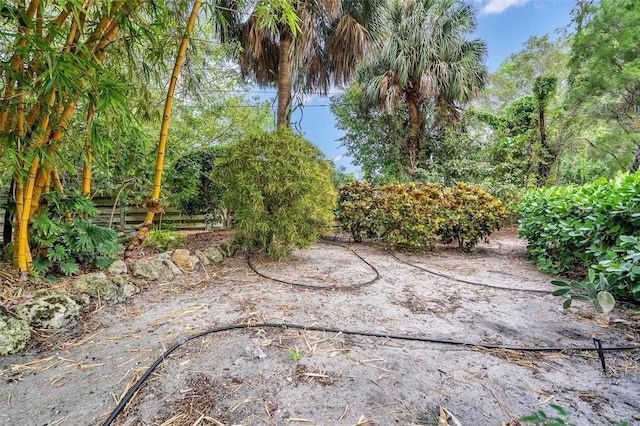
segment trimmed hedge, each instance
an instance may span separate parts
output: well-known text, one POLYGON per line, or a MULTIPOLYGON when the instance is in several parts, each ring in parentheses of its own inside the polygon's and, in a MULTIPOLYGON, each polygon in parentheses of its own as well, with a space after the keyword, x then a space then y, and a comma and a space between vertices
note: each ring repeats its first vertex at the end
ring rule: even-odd
POLYGON ((395 184, 375 188, 366 183, 357 182, 339 188, 337 220, 343 230, 350 233, 356 242, 366 238, 375 239, 383 241, 395 249, 419 251, 430 249, 438 239, 447 244, 457 241, 460 246, 468 250, 473 249, 480 240, 499 228, 509 215, 509 210, 489 194, 477 187, 459 183, 454 187, 447 188, 435 183, 428 184, 412 183, 407 185, 395 184))
MULTIPOLYGON (((622 174, 611 180, 601 179, 583 186, 570 186, 534 189, 527 193, 519 207, 519 235, 528 240, 529 256, 541 270, 552 273, 590 270, 584 281, 571 283, 553 282, 561 287, 582 288, 594 294, 610 291, 618 296, 631 296, 640 301, 640 172, 632 175, 622 174)), ((562 288, 556 294, 568 294, 570 289, 562 288)))

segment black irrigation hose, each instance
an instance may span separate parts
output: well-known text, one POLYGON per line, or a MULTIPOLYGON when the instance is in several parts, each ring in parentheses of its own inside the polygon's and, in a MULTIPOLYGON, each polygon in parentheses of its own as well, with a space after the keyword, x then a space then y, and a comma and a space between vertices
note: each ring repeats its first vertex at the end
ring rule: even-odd
POLYGON ((337 285, 325 286, 290 282, 269 276, 258 271, 251 261, 251 258, 248 250, 245 251, 247 262, 251 270, 258 275, 266 279, 285 284, 308 289, 323 290, 351 290, 360 288, 372 284, 380 278, 380 275, 377 269, 369 262, 351 248, 340 244, 329 243, 349 250, 363 262, 373 270, 375 277, 365 282, 348 285, 337 285))
POLYGON ((196 334, 179 341, 169 348, 157 359, 151 365, 138 380, 128 391, 104 423, 103 426, 110 426, 114 420, 155 369, 174 351, 191 340, 224 331, 255 328, 269 328, 294 329, 350 335, 356 335, 366 337, 380 337, 389 339, 422 342, 500 350, 506 350, 524 352, 568 352, 617 351, 640 350, 640 346, 636 345, 597 348, 591 347, 519 347, 472 343, 425 337, 400 335, 384 333, 367 332, 337 329, 318 326, 307 326, 298 324, 282 323, 256 323, 252 324, 234 324, 211 329, 196 334))
MULTIPOLYGON (((507 287, 471 281, 459 278, 431 270, 400 258, 393 252, 387 248, 389 255, 399 262, 415 268, 440 277, 470 285, 485 287, 509 291, 515 291, 545 294, 552 294, 553 290, 522 289, 518 288, 507 287)), ((336 240, 336 238, 325 237, 326 240, 336 240)), ((330 244, 330 242, 325 242, 330 244)), ((340 246, 347 247, 342 245, 340 246)))
POLYGON ((393 258, 399 262, 418 269, 434 275, 442 277, 451 280, 471 285, 504 290, 511 291, 516 291, 534 293, 548 294, 552 294, 554 292, 551 290, 524 289, 508 287, 476 282, 463 279, 455 277, 431 270, 400 258, 394 253, 389 250, 387 251, 393 258))

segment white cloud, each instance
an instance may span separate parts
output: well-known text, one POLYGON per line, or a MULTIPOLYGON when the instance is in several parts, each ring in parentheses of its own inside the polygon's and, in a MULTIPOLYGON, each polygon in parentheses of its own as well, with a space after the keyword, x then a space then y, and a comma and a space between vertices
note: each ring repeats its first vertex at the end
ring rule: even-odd
POLYGON ((486 15, 493 14, 497 14, 501 13, 508 8, 512 6, 523 6, 531 0, 489 0, 481 9, 481 13, 486 15))

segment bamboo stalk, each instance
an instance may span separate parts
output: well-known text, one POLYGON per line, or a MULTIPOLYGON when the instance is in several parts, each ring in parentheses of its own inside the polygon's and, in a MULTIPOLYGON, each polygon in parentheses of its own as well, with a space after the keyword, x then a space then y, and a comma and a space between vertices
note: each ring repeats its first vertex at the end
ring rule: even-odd
MULTIPOLYGON (((11 64, 12 71, 16 73, 21 73, 23 61, 21 54, 22 49, 26 46, 27 40, 23 35, 17 42, 10 62, 11 64)), ((25 16, 24 18, 25 24, 22 28, 22 33, 26 35, 31 31, 28 26, 25 21, 32 20, 38 8, 40 0, 32 0, 25 12, 25 16)), ((10 99, 14 93, 14 88, 17 83, 17 79, 12 78, 8 76, 3 99, 10 99)), ((8 108, 0 113, 0 133, 5 130, 7 119, 9 116, 9 111, 8 108)))
POLYGON ((82 195, 89 197, 91 190, 92 166, 93 157, 92 156, 92 147, 90 133, 90 127, 95 114, 95 109, 94 105, 90 103, 87 108, 87 115, 85 125, 86 129, 85 142, 83 147, 84 155, 83 173, 81 191, 82 195))
MULTIPOLYGON (((163 167, 164 162, 169 123, 175 89, 182 65, 197 16, 199 10, 201 6, 201 0, 195 0, 186 26, 185 33, 180 45, 174 66, 166 98, 158 145, 154 182, 151 199, 159 202, 163 167)), ((149 229, 147 226, 143 226, 139 230, 136 236, 136 241, 131 244, 138 244, 145 239, 149 229)), ((155 210, 150 208, 147 213, 144 223, 152 223, 155 214, 155 210)))
POLYGON ((22 201, 22 208, 20 212, 17 216, 17 220, 19 228, 18 237, 15 243, 14 250, 14 262, 21 272, 30 272, 32 268, 29 244, 28 243, 28 224, 32 198, 36 175, 40 161, 40 157, 37 153, 33 159, 29 168, 29 172, 26 186, 22 187, 23 195, 22 200, 16 200, 16 203, 22 201))

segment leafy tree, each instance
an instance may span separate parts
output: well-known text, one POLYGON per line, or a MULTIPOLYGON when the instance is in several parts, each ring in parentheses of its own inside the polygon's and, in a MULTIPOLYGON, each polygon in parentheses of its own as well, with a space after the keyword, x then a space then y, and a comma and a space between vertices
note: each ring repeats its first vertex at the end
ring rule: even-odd
POLYGON ((380 184, 395 181, 405 181, 409 179, 406 173, 407 167, 402 151, 407 135, 406 108, 405 104, 400 104, 393 114, 386 114, 378 109, 372 109, 366 106, 359 84, 354 83, 343 93, 332 98, 331 109, 336 118, 336 127, 344 131, 344 135, 339 139, 349 155, 354 158, 355 164, 360 166, 363 179, 371 183, 380 184))
MULTIPOLYGON (((460 181, 481 183, 490 171, 484 158, 480 155, 484 148, 481 140, 464 131, 440 129, 433 119, 434 112, 432 104, 424 103, 423 113, 428 123, 425 133, 421 135, 420 144, 424 148, 420 160, 424 167, 417 168, 413 177, 408 174, 408 163, 405 149, 408 132, 407 107, 402 101, 391 115, 377 109, 368 108, 362 99, 363 95, 358 84, 353 84, 348 90, 332 99, 332 110, 336 117, 337 126, 346 133, 339 139, 347 151, 361 167, 363 180, 377 185, 394 182, 403 182, 418 181, 426 183, 435 181, 449 185, 460 181)), ((461 123, 466 123, 464 116, 461 123)))
POLYGON ((556 154, 555 150, 550 146, 547 140, 545 121, 545 116, 548 105, 553 98, 555 94, 557 86, 557 77, 553 76, 539 76, 534 80, 533 91, 534 98, 538 112, 539 147, 539 151, 537 171, 538 176, 543 183, 549 176, 550 168, 555 160, 556 154))
POLYGON ((239 56, 242 73, 253 78, 260 87, 277 86, 277 124, 290 126, 292 91, 325 93, 332 84, 347 83, 353 76, 356 64, 368 49, 369 35, 366 26, 372 11, 373 0, 352 0, 341 2, 326 0, 305 0, 297 1, 291 5, 281 1, 255 1, 250 9, 236 12, 221 12, 225 19, 228 39, 239 44, 240 48, 239 56), (271 11, 266 17, 264 10, 271 11), (294 21, 295 13, 299 19, 294 21))
POLYGON ((361 82, 365 99, 368 105, 378 107, 389 114, 402 102, 406 103, 408 115, 409 129, 405 148, 408 161, 408 175, 415 176, 422 150, 420 143, 421 135, 425 133, 425 118, 423 114, 423 104, 430 103, 435 113, 435 119, 437 123, 456 122, 458 118, 457 103, 470 101, 484 84, 486 71, 483 63, 486 50, 485 44, 478 40, 466 41, 466 35, 474 30, 476 22, 474 12, 470 5, 452 0, 403 2, 399 0, 390 0, 381 9, 376 20, 376 49, 367 66, 368 72, 362 74, 361 82))
POLYGON ((486 87, 475 103, 480 109, 497 113, 514 101, 524 96, 531 95, 536 77, 543 75, 552 75, 557 77, 559 89, 565 87, 568 75, 567 63, 569 54, 567 38, 550 39, 549 35, 530 37, 525 43, 522 50, 512 54, 502 63, 497 71, 489 75, 486 87))
POLYGON ((574 9, 574 22, 577 30, 571 42, 570 73, 570 92, 568 98, 568 106, 574 115, 586 115, 598 120, 601 128, 585 135, 593 147, 601 151, 597 154, 610 153, 615 158, 621 158, 630 172, 635 172, 640 166, 640 78, 640 60, 637 53, 640 40, 640 0, 603 0, 598 2, 588 1, 580 1, 574 9))
POLYGON ((285 126, 279 126, 276 131, 256 134, 241 140, 231 146, 224 156, 215 162, 213 174, 215 182, 224 182, 226 190, 223 196, 223 204, 232 214, 236 229, 236 239, 246 247, 265 250, 267 254, 279 257, 288 257, 293 249, 307 247, 327 232, 333 224, 333 211, 336 199, 336 192, 331 181, 332 167, 315 146, 285 126))

